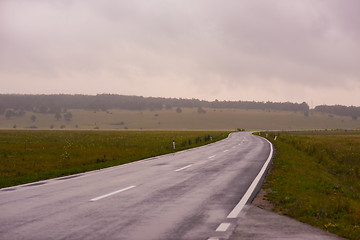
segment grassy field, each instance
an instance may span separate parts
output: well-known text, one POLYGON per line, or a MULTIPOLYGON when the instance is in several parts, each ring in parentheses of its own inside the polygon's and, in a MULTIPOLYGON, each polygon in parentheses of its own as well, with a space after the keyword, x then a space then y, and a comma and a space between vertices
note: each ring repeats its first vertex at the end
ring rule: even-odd
POLYGON ((25 183, 77 173, 112 166, 118 165, 150 157, 173 152, 172 140, 176 141, 176 151, 202 145, 210 142, 210 136, 216 141, 227 137, 229 132, 219 131, 77 131, 69 130, 65 131, 35 130, 0 130, 0 188, 25 183))
POLYGON ((310 132, 274 132, 268 133, 268 139, 275 143, 276 156, 262 188, 267 192, 266 198, 275 205, 275 210, 309 224, 350 239, 360 239, 360 131, 314 131, 310 132), (278 136, 275 142, 274 136, 278 136))
POLYGON ((136 130, 143 129, 165 129, 169 130, 176 129, 226 129, 234 130, 238 128, 253 130, 282 130, 305 129, 360 129, 360 120, 353 120, 349 117, 343 117, 317 113, 311 113, 307 117, 301 112, 272 111, 229 109, 215 109, 205 108, 206 113, 199 114, 196 108, 182 108, 182 112, 178 113, 173 109, 154 111, 147 110, 143 111, 133 111, 113 109, 114 110, 102 111, 73 110, 69 109, 73 116, 70 122, 63 119, 56 120, 53 114, 43 114, 28 112, 22 117, 13 117, 6 119, 4 115, 0 115, 0 129, 11 129, 15 127, 18 129, 30 128, 45 129, 132 129, 136 130), (35 121, 30 120, 33 114, 36 118, 35 121))

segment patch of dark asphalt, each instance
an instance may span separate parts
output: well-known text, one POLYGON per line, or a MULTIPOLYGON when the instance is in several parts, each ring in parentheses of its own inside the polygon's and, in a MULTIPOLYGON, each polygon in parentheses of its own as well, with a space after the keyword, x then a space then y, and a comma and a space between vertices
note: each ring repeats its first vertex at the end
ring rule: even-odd
POLYGON ((1 191, 14 191, 17 189, 15 188, 7 188, 0 190, 1 191))
POLYGON ((74 175, 62 177, 57 179, 58 180, 64 180, 76 178, 81 176, 85 174, 76 174, 78 175, 74 175))
POLYGON ((27 184, 29 185, 25 185, 22 187, 28 187, 42 185, 46 184, 48 182, 36 182, 38 183, 27 184))

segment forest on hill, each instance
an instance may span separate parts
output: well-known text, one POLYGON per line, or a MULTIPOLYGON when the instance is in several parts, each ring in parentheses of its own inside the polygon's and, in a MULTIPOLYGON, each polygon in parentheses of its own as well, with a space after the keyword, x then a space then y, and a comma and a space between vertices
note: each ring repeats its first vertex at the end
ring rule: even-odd
POLYGON ((85 95, 70 95, 66 94, 48 95, 32 95, 10 94, 0 94, 0 114, 20 115, 25 111, 31 111, 35 113, 63 113, 70 109, 82 109, 98 111, 106 111, 110 109, 137 110, 156 110, 176 108, 228 108, 252 110, 272 110, 285 111, 302 112, 306 115, 311 111, 333 114, 341 116, 349 116, 356 120, 360 115, 360 107, 350 107, 337 105, 333 106, 322 105, 310 110, 308 103, 274 102, 236 101, 207 101, 196 99, 169 98, 153 97, 131 96, 111 94, 85 95))
POLYGON ((360 107, 351 106, 349 107, 344 106, 340 105, 329 106, 325 105, 319 105, 321 106, 316 106, 314 109, 314 111, 338 115, 341 116, 348 116, 352 117, 353 120, 357 120, 358 117, 360 117, 360 107))

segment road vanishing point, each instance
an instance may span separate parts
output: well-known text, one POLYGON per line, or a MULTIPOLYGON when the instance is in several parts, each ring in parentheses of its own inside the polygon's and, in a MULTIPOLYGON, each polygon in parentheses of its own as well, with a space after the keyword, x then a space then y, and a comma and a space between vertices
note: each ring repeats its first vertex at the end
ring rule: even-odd
POLYGON ((205 146, 143 160, 115 167, 54 179, 7 188, 0 189, 0 239, 113 239, 139 240, 146 239, 197 239, 228 239, 236 226, 236 222, 244 205, 248 202, 271 159, 273 150, 271 145, 267 140, 247 132, 230 133, 228 138, 205 146))

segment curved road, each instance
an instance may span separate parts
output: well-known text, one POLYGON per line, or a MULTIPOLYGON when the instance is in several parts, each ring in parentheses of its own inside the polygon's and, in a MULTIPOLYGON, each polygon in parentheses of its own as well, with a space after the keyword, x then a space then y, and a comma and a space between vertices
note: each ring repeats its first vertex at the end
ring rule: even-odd
POLYGON ((232 133, 227 139, 198 148, 144 160, 129 164, 67 177, 49 180, 0 190, 0 239, 132 239, 136 240, 147 239, 207 239, 228 238, 235 227, 238 213, 233 211, 257 175, 272 151, 270 145, 265 139, 246 133, 232 133))

